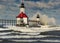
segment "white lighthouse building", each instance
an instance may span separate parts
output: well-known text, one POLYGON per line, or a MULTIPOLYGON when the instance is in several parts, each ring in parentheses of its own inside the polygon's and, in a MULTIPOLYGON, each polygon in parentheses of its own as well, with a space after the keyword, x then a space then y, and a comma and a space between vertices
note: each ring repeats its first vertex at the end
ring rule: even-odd
POLYGON ((20 11, 18 16, 16 17, 17 19, 17 24, 15 25, 20 26, 24 26, 28 24, 28 17, 25 12, 25 7, 23 2, 22 2, 20 7, 20 11))

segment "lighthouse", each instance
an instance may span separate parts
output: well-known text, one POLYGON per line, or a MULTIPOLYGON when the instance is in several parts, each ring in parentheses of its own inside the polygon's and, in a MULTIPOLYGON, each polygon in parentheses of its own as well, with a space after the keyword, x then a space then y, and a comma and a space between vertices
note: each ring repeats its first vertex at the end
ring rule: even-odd
POLYGON ((17 24, 15 25, 20 26, 24 26, 28 24, 28 17, 25 12, 25 8, 23 0, 20 7, 19 6, 20 10, 20 11, 17 17, 16 16, 17 22, 17 24))

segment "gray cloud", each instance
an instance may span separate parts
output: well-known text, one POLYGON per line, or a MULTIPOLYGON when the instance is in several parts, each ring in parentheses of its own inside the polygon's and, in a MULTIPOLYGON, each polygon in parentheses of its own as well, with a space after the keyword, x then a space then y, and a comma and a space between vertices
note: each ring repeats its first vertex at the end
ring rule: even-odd
POLYGON ((3 9, 7 7, 4 5, 0 5, 0 9, 3 9))
MULTIPOLYGON (((38 10, 42 12, 45 12, 43 13, 49 16, 51 15, 52 16, 56 16, 54 17, 59 18, 60 16, 60 9, 52 9, 50 8, 55 8, 57 5, 59 8, 60 0, 49 0, 48 3, 45 3, 44 0, 42 2, 38 1, 34 2, 35 1, 28 1, 28 0, 23 3, 25 3, 27 15, 30 17, 33 15, 34 15, 34 13, 38 11, 38 10), (44 8, 43 11, 39 10, 39 7, 40 8, 44 8), (36 8, 36 9, 32 9, 35 8, 36 8), (38 9, 37 9, 37 8, 38 8, 38 9)), ((15 16, 18 15, 19 11, 19 7, 21 3, 20 4, 21 0, 19 0, 19 3, 16 2, 16 0, 7 0, 9 1, 5 0, 0 0, 1 4, 0 2, 0 9, 3 9, 1 10, 0 11, 0 18, 4 18, 5 15, 6 17, 6 15, 11 18, 16 18, 14 16, 15 14, 15 16), (13 14, 13 17, 12 16, 13 14)), ((56 20, 59 21, 59 20, 60 19, 56 20)))
POLYGON ((24 2, 32 7, 36 7, 43 8, 51 8, 55 6, 60 4, 60 0, 55 2, 54 2, 51 0, 47 3, 41 2, 37 1, 37 2, 30 1, 26 1, 24 2))

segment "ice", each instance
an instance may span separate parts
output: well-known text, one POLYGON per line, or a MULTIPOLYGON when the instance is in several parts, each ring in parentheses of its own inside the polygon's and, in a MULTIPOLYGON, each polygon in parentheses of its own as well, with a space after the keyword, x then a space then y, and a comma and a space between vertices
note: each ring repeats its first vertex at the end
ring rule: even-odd
POLYGON ((3 32, 5 33, 0 33, 0 35, 4 35, 12 33, 10 32, 6 32, 8 33, 3 32))
MULTIPOLYGON (((38 27, 34 28, 35 27, 31 28, 21 27, 12 26, 8 26, 8 28, 2 29, 4 28, 0 28, 0 31, 3 31, 3 32, 0 32, 0 40, 3 41, 2 39, 7 40, 13 41, 18 42, 33 42, 31 43, 38 42, 36 43, 41 42, 44 43, 42 42, 49 43, 60 43, 60 36, 50 35, 40 35, 40 32, 51 31, 60 30, 60 27, 47 28, 36 28, 38 27), (13 30, 16 29, 15 31, 22 30, 20 31, 22 32, 17 32, 17 33, 13 31, 14 32, 11 31, 5 32, 4 31, 9 30, 13 30), (24 30, 29 30, 27 32, 24 30), (17 35, 15 35, 11 34, 13 33, 17 35), (19 33, 20 35, 17 34, 19 33), (17 29, 18 29, 19 30, 17 30, 17 29), (31 30, 32 30, 32 31, 31 32, 31 30), (23 31, 24 31, 24 32, 23 33, 23 31), (30 32, 29 33, 29 31, 30 31, 30 32), (36 32, 33 32, 34 31, 36 32), (39 35, 38 36, 38 34, 39 34, 39 35)), ((5 43, 10 42, 8 41, 5 43)), ((51 34, 53 34, 52 32, 51 34)))
POLYGON ((50 42, 60 42, 60 40, 41 40, 39 41, 50 42))

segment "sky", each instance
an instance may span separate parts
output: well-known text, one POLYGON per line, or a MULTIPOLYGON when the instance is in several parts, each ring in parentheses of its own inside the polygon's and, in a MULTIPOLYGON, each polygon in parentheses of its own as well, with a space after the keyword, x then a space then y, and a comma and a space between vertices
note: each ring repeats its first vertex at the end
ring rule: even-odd
MULTIPOLYGON (((30 17, 31 17, 37 13, 37 12, 41 12, 39 13, 43 15, 45 14, 49 17, 54 17, 56 20, 56 24, 60 24, 60 0, 24 0, 24 2, 26 10, 26 14, 30 17)), ((16 17, 19 13, 20 12, 20 8, 19 7, 22 1, 23 0, 0 0, 0 19, 16 19, 16 17)))

